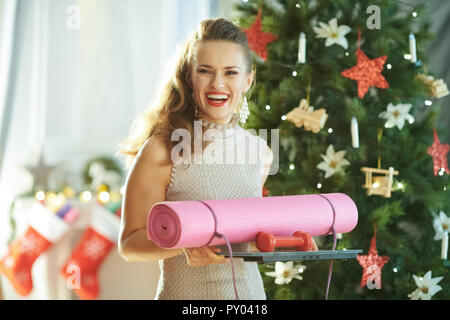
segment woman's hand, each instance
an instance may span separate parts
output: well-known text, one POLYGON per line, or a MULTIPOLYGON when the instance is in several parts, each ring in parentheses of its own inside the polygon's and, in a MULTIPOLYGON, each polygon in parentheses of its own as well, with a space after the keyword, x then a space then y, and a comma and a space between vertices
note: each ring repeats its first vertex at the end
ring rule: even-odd
POLYGON ((220 255, 216 255, 216 252, 222 251, 218 248, 213 246, 203 246, 205 247, 191 248, 184 248, 182 249, 187 258, 187 262, 189 266, 205 266, 211 264, 220 264, 227 263, 230 259, 220 255))

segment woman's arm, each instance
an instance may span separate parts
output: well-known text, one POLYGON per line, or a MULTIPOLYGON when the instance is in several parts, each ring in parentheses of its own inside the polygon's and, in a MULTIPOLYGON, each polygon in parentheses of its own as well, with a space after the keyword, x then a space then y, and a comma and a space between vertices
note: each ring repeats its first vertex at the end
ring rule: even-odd
POLYGON ((171 165, 170 156, 162 140, 156 137, 152 137, 148 139, 139 152, 128 174, 126 181, 122 209, 121 225, 118 248, 120 256, 127 261, 154 261, 171 257, 182 254, 182 249, 165 249, 160 247, 155 243, 147 238, 147 216, 152 206, 157 202, 165 201, 165 191, 166 187, 170 181, 171 165))

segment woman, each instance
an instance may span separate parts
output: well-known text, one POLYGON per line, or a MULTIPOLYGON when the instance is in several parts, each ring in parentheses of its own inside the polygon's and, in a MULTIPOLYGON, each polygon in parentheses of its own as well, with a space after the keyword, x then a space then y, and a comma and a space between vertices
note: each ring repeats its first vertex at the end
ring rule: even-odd
MULTIPOLYGON (((226 245, 183 249, 163 249, 147 238, 146 222, 148 212, 156 202, 168 201, 223 199, 261 197, 263 185, 272 161, 272 152, 263 139, 238 126, 239 112, 245 96, 252 85, 255 73, 252 69, 251 54, 245 33, 233 23, 222 18, 202 21, 199 30, 187 41, 178 58, 175 73, 165 87, 156 105, 135 122, 129 138, 123 143, 121 152, 127 155, 129 171, 127 178, 122 210, 122 219, 118 253, 127 261, 159 261, 161 275, 155 299, 235 299, 229 260, 215 253, 226 249, 226 245), (240 153, 250 153, 250 145, 263 146, 261 160, 254 163, 195 163, 191 160, 188 165, 174 161, 174 148, 178 141, 171 141, 172 133, 181 127, 191 133, 191 150, 194 149, 194 121, 200 121, 204 131, 213 128, 217 134, 209 141, 203 142, 201 152, 231 141, 250 141, 240 153)), ((241 259, 233 259, 237 288, 240 299, 266 299, 262 280, 256 262, 245 262, 241 259)), ((253 246, 249 243, 232 244, 233 251, 251 251, 253 246)), ((183 158, 190 154, 184 149, 183 158)))

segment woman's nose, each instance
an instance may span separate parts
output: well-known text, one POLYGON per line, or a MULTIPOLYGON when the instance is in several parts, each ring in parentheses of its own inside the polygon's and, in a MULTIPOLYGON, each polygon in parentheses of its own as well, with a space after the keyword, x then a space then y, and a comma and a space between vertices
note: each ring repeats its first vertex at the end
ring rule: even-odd
POLYGON ((225 87, 224 84, 223 79, 220 75, 216 75, 213 79, 212 86, 216 89, 222 88, 225 87))

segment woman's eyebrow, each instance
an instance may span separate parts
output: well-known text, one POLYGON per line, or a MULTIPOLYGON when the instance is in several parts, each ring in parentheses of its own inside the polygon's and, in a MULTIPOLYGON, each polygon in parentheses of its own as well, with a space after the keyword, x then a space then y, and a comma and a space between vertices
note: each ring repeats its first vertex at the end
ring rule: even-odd
MULTIPOLYGON (((242 69, 238 66, 228 66, 223 69, 230 69, 235 68, 242 69)), ((214 68, 211 66, 206 64, 203 64, 199 65, 199 67, 214 68)))

